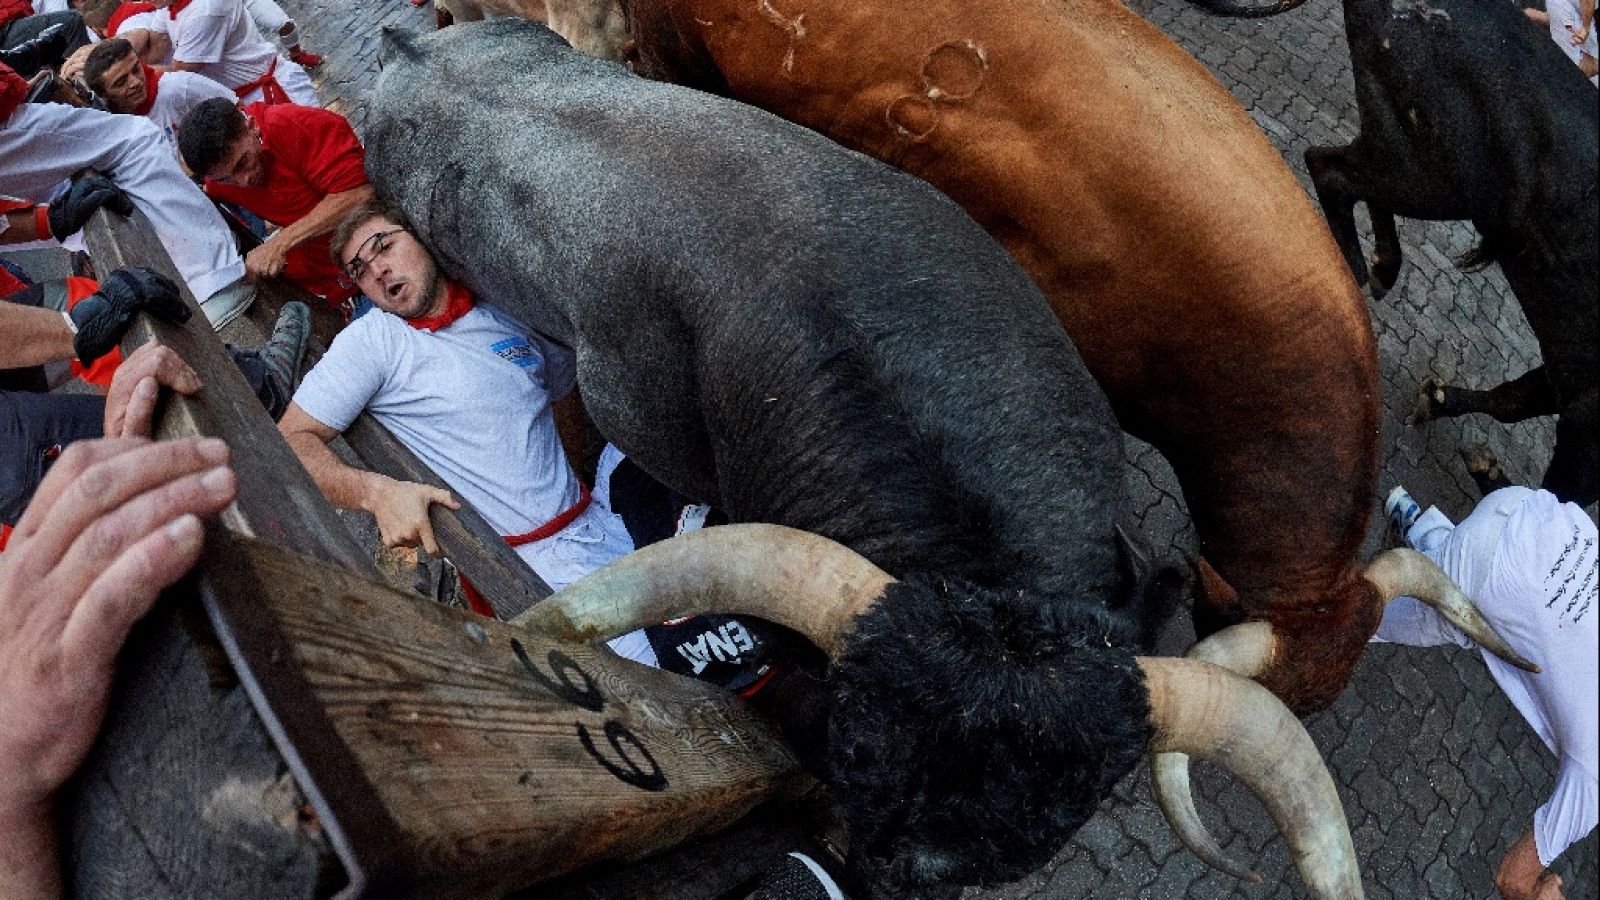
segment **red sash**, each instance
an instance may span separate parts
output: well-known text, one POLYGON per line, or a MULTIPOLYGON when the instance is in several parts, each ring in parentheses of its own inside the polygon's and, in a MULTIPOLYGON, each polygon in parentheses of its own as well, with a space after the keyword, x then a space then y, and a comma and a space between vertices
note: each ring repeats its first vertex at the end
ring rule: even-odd
POLYGON ((122 24, 130 17, 154 11, 156 8, 153 3, 145 2, 124 2, 118 6, 109 19, 105 28, 105 33, 108 38, 115 37, 122 24))
POLYGON ((135 111, 135 115, 148 116, 153 107, 157 95, 158 83, 165 71, 155 69, 141 61, 140 65, 143 71, 146 82, 146 98, 135 111))
POLYGON ((170 19, 175 20, 178 16, 180 12, 190 4, 193 0, 177 0, 168 7, 170 19))
MULTIPOLYGON (((580 498, 575 504, 532 531, 517 535, 503 536, 506 543, 514 548, 554 536, 578 518, 589 506, 592 499, 590 489, 580 483, 580 498)), ((469 608, 475 613, 491 618, 497 617, 493 608, 471 583, 465 575, 458 572, 469 608)))
POLYGON ((278 57, 274 56, 265 74, 256 80, 239 86, 233 89, 236 94, 241 100, 259 88, 263 94, 263 102, 267 105, 289 104, 293 102, 274 76, 278 57))

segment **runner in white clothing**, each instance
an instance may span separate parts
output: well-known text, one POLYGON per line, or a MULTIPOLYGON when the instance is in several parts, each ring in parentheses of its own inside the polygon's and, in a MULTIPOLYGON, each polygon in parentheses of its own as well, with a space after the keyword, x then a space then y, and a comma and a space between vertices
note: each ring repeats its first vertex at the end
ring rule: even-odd
MULTIPOLYGON (((213 324, 219 328, 242 312, 253 298, 253 287, 243 280, 244 262, 221 215, 198 187, 184 175, 158 129, 146 119, 57 104, 22 104, 7 116, 0 109, 0 193, 36 203, 49 199, 61 183, 86 168, 107 173, 149 219, 176 267, 213 324)), ((0 75, 9 75, 11 70, 0 67, 0 75)))
POLYGON ((387 546, 421 546, 432 555, 440 552, 427 517, 431 503, 459 507, 449 492, 426 485, 399 481, 344 465, 325 445, 366 409, 483 516, 554 590, 633 549, 624 525, 603 502, 595 502, 569 466, 552 416, 551 401, 568 395, 576 384, 572 352, 531 333, 443 277, 423 246, 403 228, 399 214, 369 204, 354 211, 335 232, 331 249, 350 277, 378 307, 347 325, 305 379, 279 426, 315 481, 336 505, 373 512, 387 546))
MULTIPOLYGON (((1486 652, 1482 655, 1494 680, 1559 761, 1558 781, 1548 801, 1533 813, 1530 831, 1503 857, 1495 882, 1507 900, 1551 900, 1561 897, 1559 878, 1544 871, 1566 848, 1592 831, 1600 814, 1600 710, 1597 706, 1597 680, 1600 676, 1597 588, 1597 530, 1582 509, 1541 490, 1510 486, 1490 493, 1458 527, 1434 507, 1419 516, 1405 531, 1407 542, 1436 562, 1465 591, 1492 626, 1518 651, 1541 667, 1540 675, 1518 670, 1486 652)), ((1476 645, 1428 607, 1408 597, 1389 604, 1375 639, 1415 646, 1458 645, 1469 649, 1476 645)), ((1388 505, 1416 507, 1400 489, 1388 505)))
POLYGON ((108 108, 114 113, 146 116, 162 130, 173 150, 177 152, 176 136, 178 125, 193 108, 205 100, 220 97, 235 102, 234 93, 213 80, 194 73, 180 71, 162 72, 142 62, 129 42, 119 37, 96 44, 84 63, 83 81, 105 100, 108 108))
POLYGON ((303 68, 278 54, 277 49, 258 32, 242 0, 153 0, 156 6, 168 10, 168 32, 173 44, 173 69, 196 72, 211 78, 236 92, 241 103, 288 101, 311 106, 320 106, 314 86, 303 68))

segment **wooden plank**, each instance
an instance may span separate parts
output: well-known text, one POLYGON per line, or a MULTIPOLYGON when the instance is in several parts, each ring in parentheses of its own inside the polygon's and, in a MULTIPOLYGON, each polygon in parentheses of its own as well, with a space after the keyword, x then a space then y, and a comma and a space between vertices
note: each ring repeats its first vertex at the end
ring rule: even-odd
POLYGON ((225 535, 207 548, 205 576, 217 595, 254 597, 251 613, 272 618, 283 642, 266 653, 232 658, 246 681, 259 674, 266 704, 305 704, 302 696, 275 697, 271 679, 295 669, 373 785, 409 847, 419 893, 478 897, 531 884, 593 863, 637 860, 700 834, 726 827, 776 791, 793 793, 809 783, 771 726, 723 690, 626 662, 603 648, 557 642, 547 636, 431 603, 247 538, 225 535))
POLYGON ((170 897, 314 899, 343 883, 343 870, 282 760, 260 725, 248 698, 236 681, 217 677, 208 663, 204 633, 208 632, 190 581, 179 586, 132 633, 124 649, 105 724, 91 754, 59 802, 65 824, 70 896, 87 900, 170 897))
POLYGON ((372 561, 361 550, 281 436, 212 330, 142 212, 130 220, 103 210, 95 213, 84 234, 99 273, 130 266, 147 265, 176 282, 192 314, 188 322, 178 326, 141 315, 122 343, 126 354, 152 339, 172 348, 199 373, 205 386, 195 397, 174 396, 167 404, 157 430, 162 436, 205 435, 226 439, 232 453, 232 464, 239 475, 239 497, 220 517, 227 527, 240 533, 264 537, 303 554, 345 566, 352 571, 376 574, 372 561))
MULTIPOLYGON (((430 506, 430 519, 444 555, 466 574, 502 620, 509 621, 553 592, 467 501, 457 496, 462 508, 456 512, 438 505, 430 506)), ((368 469, 397 479, 427 484, 449 490, 449 486, 369 414, 361 413, 342 436, 368 469)), ((314 336, 307 350, 306 369, 321 357, 339 327, 338 316, 326 303, 290 283, 269 280, 258 287, 257 300, 247 315, 264 333, 269 333, 283 304, 291 299, 305 302, 313 311, 314 336)))

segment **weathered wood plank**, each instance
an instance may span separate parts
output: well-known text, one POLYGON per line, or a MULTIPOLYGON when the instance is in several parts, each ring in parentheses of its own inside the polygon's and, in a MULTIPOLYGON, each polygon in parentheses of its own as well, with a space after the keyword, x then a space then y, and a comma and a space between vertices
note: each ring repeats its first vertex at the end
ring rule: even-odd
MULTIPOLYGON (((410 847, 419 891, 473 897, 524 886, 600 861, 631 861, 728 825, 775 792, 795 792, 808 782, 769 724, 718 689, 625 662, 602 648, 561 643, 536 633, 433 604, 256 541, 228 536, 207 547, 206 577, 218 595, 254 597, 254 610, 272 619, 284 640, 275 667, 297 669, 364 771, 410 847)), ((268 705, 304 699, 274 697, 269 687, 264 698, 268 705)), ((259 656, 234 664, 262 669, 259 656)))
POLYGON ((173 348, 201 375, 205 388, 195 397, 172 397, 160 421, 158 431, 164 435, 207 435, 226 439, 232 453, 232 464, 239 475, 239 497, 220 518, 232 530, 266 538, 306 555, 345 566, 352 571, 376 573, 372 563, 361 550, 281 437, 218 339, 142 213, 131 220, 102 210, 94 215, 84 234, 99 273, 136 264, 151 267, 176 282, 193 315, 186 324, 176 325, 141 316, 122 342, 125 354, 153 339, 173 348))
POLYGON ((125 900, 129 898, 272 898, 312 900, 343 882, 343 870, 259 722, 243 689, 212 677, 203 647, 206 623, 185 621, 200 614, 192 581, 176 587, 151 616, 135 628, 123 653, 107 720, 94 750, 61 802, 69 831, 69 895, 88 900, 125 900))

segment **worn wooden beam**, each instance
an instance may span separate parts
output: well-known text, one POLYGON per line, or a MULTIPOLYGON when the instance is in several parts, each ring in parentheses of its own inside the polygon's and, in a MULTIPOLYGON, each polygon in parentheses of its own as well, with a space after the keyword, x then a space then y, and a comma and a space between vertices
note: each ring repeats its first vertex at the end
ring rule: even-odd
POLYGON ((207 435, 223 438, 229 445, 240 486, 238 499, 221 516, 227 527, 238 532, 263 537, 303 554, 345 566, 353 571, 376 573, 372 565, 282 438, 207 322, 147 220, 138 211, 132 220, 102 210, 94 215, 84 234, 98 273, 138 265, 150 267, 176 282, 192 315, 182 326, 141 316, 123 339, 125 354, 151 340, 170 346, 198 372, 205 386, 196 397, 175 396, 168 401, 158 427, 162 435, 207 435))
MULTIPOLYGON (((688 839, 726 827, 773 794, 797 793, 810 783, 771 726, 723 690, 625 661, 602 647, 560 642, 548 636, 436 604, 248 538, 224 534, 208 545, 202 580, 216 595, 254 599, 213 618, 240 676, 280 718, 321 714, 360 765, 407 847, 411 890, 426 896, 490 896, 597 863, 635 861, 688 839)), ((320 782, 321 759, 308 759, 311 779, 320 782)))

